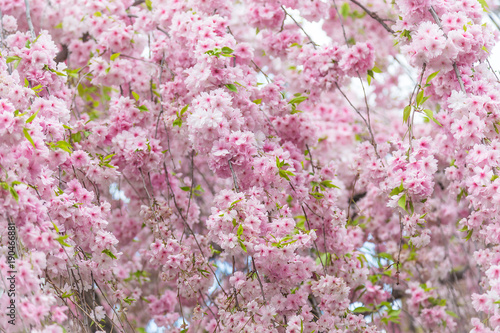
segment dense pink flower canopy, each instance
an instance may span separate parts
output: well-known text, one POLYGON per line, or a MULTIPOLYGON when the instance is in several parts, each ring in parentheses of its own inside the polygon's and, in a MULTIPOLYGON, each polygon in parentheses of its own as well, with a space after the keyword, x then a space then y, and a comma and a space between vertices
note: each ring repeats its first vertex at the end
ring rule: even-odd
POLYGON ((0 332, 211 332, 325 333, 330 332, 500 332, 500 80, 491 62, 500 27, 500 1, 494 0, 53 0, 0 0, 0 332))

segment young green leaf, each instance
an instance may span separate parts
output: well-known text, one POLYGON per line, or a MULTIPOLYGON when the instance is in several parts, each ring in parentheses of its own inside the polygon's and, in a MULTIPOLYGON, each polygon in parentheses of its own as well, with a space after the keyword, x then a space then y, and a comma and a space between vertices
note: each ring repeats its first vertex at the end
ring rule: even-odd
POLYGON ((33 140, 30 135, 29 132, 30 131, 26 128, 23 128, 23 131, 24 135, 28 141, 32 144, 33 148, 37 149, 36 148, 36 147, 33 140))
POLYGON ((404 108, 403 121, 404 123, 408 122, 408 121, 410 114, 411 110, 411 106, 409 105, 404 108))
POLYGON ((102 251, 102 253, 107 255, 111 258, 113 259, 117 259, 117 257, 108 249, 106 249, 102 251))
POLYGON ((120 56, 120 53, 115 53, 110 56, 110 60, 113 61, 120 56))
POLYGON ((19 200, 19 196, 17 192, 14 187, 10 186, 9 189, 9 191, 16 201, 17 203, 19 200))
POLYGON ((65 242, 65 241, 69 236, 70 235, 65 235, 63 236, 57 237, 55 240, 59 242, 62 245, 60 246, 69 247, 72 246, 65 242))
POLYGON ((233 84, 227 84, 225 85, 230 91, 237 92, 237 89, 235 85, 233 84))
POLYGON ((138 101, 140 97, 136 92, 132 91, 131 94, 132 92, 133 98, 137 101, 138 101))
POLYGON ((371 310, 365 307, 358 307, 351 312, 356 313, 360 313, 371 312, 371 310))
POLYGON ((438 125, 442 127, 442 126, 434 117, 432 110, 428 109, 424 109, 423 111, 427 116, 427 117, 433 121, 438 125))
POLYGON ((398 201, 398 203, 399 207, 400 207, 406 211, 406 194, 403 194, 398 201))
POLYGON ((424 95, 424 91, 422 89, 417 95, 416 102, 417 106, 421 105, 424 95))
POLYGON ((34 120, 38 113, 40 109, 38 109, 35 113, 30 116, 26 121, 26 123, 30 123, 34 120))
POLYGON ((288 102, 290 103, 288 104, 295 104, 297 105, 301 103, 307 99, 309 97, 305 96, 300 96, 295 98, 294 98, 288 102))
POLYGON ((435 72, 431 74, 427 77, 426 84, 429 84, 431 81, 433 79, 438 75, 440 71, 436 71, 438 72, 435 72))

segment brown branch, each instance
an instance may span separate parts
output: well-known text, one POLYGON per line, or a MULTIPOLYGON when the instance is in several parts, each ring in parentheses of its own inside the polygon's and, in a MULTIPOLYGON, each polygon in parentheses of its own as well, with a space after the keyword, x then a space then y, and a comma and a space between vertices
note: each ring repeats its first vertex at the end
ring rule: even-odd
POLYGON ((380 23, 389 33, 394 34, 395 34, 395 31, 390 28, 384 21, 390 21, 392 20, 384 19, 380 18, 377 14, 371 11, 364 6, 356 0, 351 0, 351 2, 355 4, 365 11, 370 17, 380 23))

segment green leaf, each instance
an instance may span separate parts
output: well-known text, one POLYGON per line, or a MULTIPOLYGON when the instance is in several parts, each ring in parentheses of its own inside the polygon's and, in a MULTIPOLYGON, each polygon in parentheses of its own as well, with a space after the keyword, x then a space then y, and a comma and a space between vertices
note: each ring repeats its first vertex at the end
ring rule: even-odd
POLYGON ((19 200, 19 196, 17 192, 14 187, 10 186, 9 189, 9 191, 16 201, 17 203, 19 200))
POLYGON ((56 143, 55 147, 57 147, 69 153, 73 152, 72 151, 72 147, 68 142, 64 141, 61 140, 56 143))
POLYGON ((181 127, 182 123, 182 119, 178 118, 173 121, 173 126, 176 126, 181 127))
POLYGON ((378 256, 385 259, 393 261, 391 260, 393 260, 393 256, 391 254, 383 252, 382 252, 378 254, 378 256))
POLYGON ((478 0, 478 1, 481 5, 483 9, 483 11, 487 12, 489 8, 489 7, 486 1, 484 0, 478 0))
POLYGON ((51 221, 51 222, 53 225, 56 232, 59 233, 60 232, 59 229, 55 223, 51 221))
POLYGON ((406 211, 406 194, 402 194, 404 195, 398 200, 398 203, 399 207, 400 207, 406 211))
POLYGON ((112 157, 116 155, 117 154, 112 153, 114 154, 110 154, 104 157, 103 160, 105 161, 109 161, 107 162, 111 161, 112 157))
POLYGON ((351 312, 356 313, 360 313, 371 312, 371 310, 365 307, 359 307, 355 309, 351 312))
POLYGON ((263 99, 257 99, 252 102, 258 105, 261 104, 262 100, 263 99))
POLYGON ((228 54, 230 54, 234 51, 230 48, 228 47, 223 47, 222 50, 223 53, 228 54))
POLYGON ((110 56, 110 60, 113 61, 120 56, 120 53, 115 53, 110 56))
POLYGON ((147 112, 149 111, 147 107, 143 105, 139 106, 138 109, 142 112, 147 112))
POLYGON ((181 190, 189 192, 191 187, 187 186, 182 186, 184 187, 180 187, 181 190))
POLYGON ((457 314, 456 314, 452 311, 448 310, 445 310, 446 313, 455 318, 459 318, 457 314))
POLYGON ((241 239, 238 239, 238 241, 240 245, 244 252, 247 252, 247 248, 246 247, 241 239))
POLYGON ((61 245, 62 246, 66 247, 70 247, 70 245, 64 241, 69 237, 69 235, 65 235, 63 236, 57 237, 55 240, 59 242, 61 245))
POLYGON ((284 178, 289 181, 290 181, 290 180, 285 170, 281 169, 279 169, 279 173, 278 171, 280 177, 284 178))
POLYGON ((376 66, 372 68, 372 71, 376 73, 382 73, 382 71, 376 66))
POLYGON ((469 231, 466 237, 465 238, 466 241, 468 241, 471 237, 473 233, 474 230, 472 229, 470 230, 469 231))
POLYGON ((309 98, 306 96, 300 96, 295 98, 294 98, 288 102, 290 103, 288 104, 295 104, 297 105, 301 103, 307 99, 309 98))
POLYGON ((231 203, 228 209, 228 210, 232 210, 235 206, 235 205, 243 200, 244 199, 238 199, 231 203))
POLYGON ((61 23, 60 23, 53 27, 56 29, 62 29, 63 27, 62 21, 61 23))
POLYGON ((330 188, 335 188, 339 189, 339 187, 333 184, 332 184, 330 180, 324 180, 326 181, 322 181, 320 184, 325 187, 330 188))
POLYGON ((404 123, 408 122, 408 121, 410 114, 411 110, 411 106, 409 105, 404 108, 403 121, 404 123))
POLYGON ((442 126, 434 117, 432 110, 428 109, 424 109, 423 111, 427 116, 427 117, 433 121, 438 125, 442 127, 442 126))
POLYGON ((427 77, 426 84, 429 84, 433 78, 434 79, 437 76, 440 71, 436 71, 438 72, 435 72, 431 74, 427 77))
POLYGON ((422 102, 424 96, 424 92, 422 89, 417 95, 416 102, 417 106, 419 106, 422 102))
POLYGON ((127 297, 124 299, 124 303, 125 302, 130 305, 132 302, 136 301, 136 300, 132 298, 127 297))
POLYGON ((243 226, 244 225, 240 224, 237 230, 237 235, 238 237, 242 235, 243 231, 243 226))
POLYGON ((10 56, 6 58, 6 63, 9 63, 15 61, 20 61, 21 59, 21 57, 17 56, 10 56))
POLYGON ((315 198, 319 200, 320 199, 324 197, 324 194, 317 192, 310 192, 309 194, 315 198))
POLYGON ((26 128, 23 128, 23 131, 24 135, 28 141, 32 144, 32 145, 36 150, 36 147, 33 140, 30 135, 29 132, 30 131, 26 128))
POLYGON ((108 249, 106 249, 101 252, 107 255, 111 258, 113 259, 117 259, 117 257, 108 249))
POLYGON ((235 85, 233 84, 227 84, 225 85, 230 91, 237 92, 237 89, 235 85))
POLYGON ((133 98, 137 101, 138 101, 140 97, 136 92, 132 91, 131 93, 132 93, 133 98))
POLYGON ((149 11, 152 11, 152 1, 150 0, 146 0, 145 2, 146 6, 149 11))
POLYGON ((189 104, 187 105, 181 109, 180 115, 182 115, 180 116, 184 115, 184 113, 188 110, 189 104))
POLYGON ((341 6, 340 14, 344 17, 347 17, 348 16, 350 11, 350 7, 348 3, 347 2, 345 3, 341 6))
POLYGON ((67 294, 69 293, 65 292, 61 295, 61 298, 68 298, 72 296, 73 295, 75 294, 73 293, 67 294))
POLYGON ((40 109, 39 109, 27 119, 26 123, 30 123, 34 120, 38 113, 40 109))
POLYGON ((397 187, 395 188, 391 191, 389 195, 392 196, 397 195, 403 191, 400 187, 397 187))

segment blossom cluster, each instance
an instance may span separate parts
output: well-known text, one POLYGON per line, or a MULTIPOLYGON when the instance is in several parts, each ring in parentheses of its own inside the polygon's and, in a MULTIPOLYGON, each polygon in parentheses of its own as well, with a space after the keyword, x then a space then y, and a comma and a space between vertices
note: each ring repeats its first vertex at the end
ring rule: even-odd
POLYGON ((0 330, 7 332, 150 332, 156 327, 172 333, 217 332, 404 332, 414 330, 434 332, 497 332, 500 328, 500 81, 489 60, 500 32, 487 19, 497 23, 498 1, 399 0, 394 5, 382 0, 345 1, 297 0, 268 1, 192 0, 180 1, 84 0, 0 1, 0 307, 16 304, 15 319, 0 310, 0 330), (15 257, 16 296, 6 292, 14 262, 15 257), (15 224, 15 256, 10 255, 9 226, 15 224), (326 41, 313 30, 321 25, 326 41), (412 88, 404 87, 410 75, 412 88))

